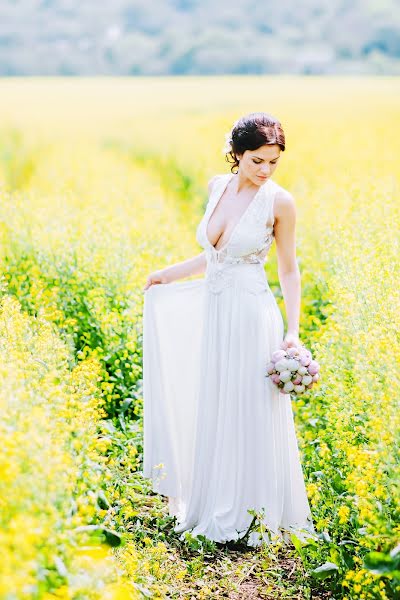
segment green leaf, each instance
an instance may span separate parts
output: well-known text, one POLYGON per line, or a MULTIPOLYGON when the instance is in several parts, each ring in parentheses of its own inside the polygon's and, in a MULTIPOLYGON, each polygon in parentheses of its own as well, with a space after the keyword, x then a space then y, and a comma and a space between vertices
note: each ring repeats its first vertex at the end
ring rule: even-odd
POLYGON ((380 552, 373 551, 366 555, 364 559, 364 567, 373 573, 379 575, 386 574, 393 574, 400 570, 400 554, 395 547, 394 551, 392 550, 393 555, 380 552))
POLYGON ((312 576, 313 576, 317 579, 324 579, 328 577, 339 570, 339 566, 334 563, 330 562, 326 562, 315 569, 311 571, 312 576))
POLYGON ((331 538, 328 532, 326 531, 322 531, 318 536, 321 540, 325 542, 330 543, 332 542, 331 538))
POLYGON ((111 546, 119 546, 122 542, 122 536, 118 533, 107 528, 101 525, 87 525, 83 526, 76 527, 74 532, 86 532, 90 534, 98 535, 99 533, 104 535, 106 543, 107 543, 111 546))
POLYGON ((303 552, 302 551, 302 547, 303 545, 300 539, 293 533, 291 535, 291 540, 295 547, 295 548, 300 556, 302 556, 303 552))
POLYGON ((400 557, 400 544, 397 545, 397 546, 390 551, 390 555, 393 559, 398 557, 399 555, 400 557))
POLYGON ((114 547, 120 545, 122 541, 122 539, 121 535, 116 532, 103 527, 102 531, 105 537, 106 541, 109 545, 114 547))
POLYGON ((103 490, 99 490, 97 494, 97 502, 99 507, 104 510, 108 510, 110 508, 110 504, 103 490))

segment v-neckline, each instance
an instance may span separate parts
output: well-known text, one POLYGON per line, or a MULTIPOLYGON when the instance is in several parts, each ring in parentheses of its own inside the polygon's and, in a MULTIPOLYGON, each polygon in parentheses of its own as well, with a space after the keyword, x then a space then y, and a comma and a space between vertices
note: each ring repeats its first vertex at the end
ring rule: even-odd
POLYGON ((212 210, 208 216, 206 220, 205 227, 205 237, 208 244, 216 253, 219 253, 227 247, 231 241, 233 236, 239 225, 247 214, 250 208, 254 203, 258 195, 263 187, 268 183, 269 179, 264 183, 260 185, 257 191, 234 226, 232 230, 228 240, 218 249, 211 243, 208 237, 207 232, 209 222, 230 182, 235 174, 233 172, 227 180, 217 200, 214 204, 212 210))

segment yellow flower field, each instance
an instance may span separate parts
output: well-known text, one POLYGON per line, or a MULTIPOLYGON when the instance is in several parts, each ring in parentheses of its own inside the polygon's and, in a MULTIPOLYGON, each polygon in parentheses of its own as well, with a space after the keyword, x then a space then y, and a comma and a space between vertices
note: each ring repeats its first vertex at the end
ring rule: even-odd
MULTIPOLYGON (((180 549, 161 499, 152 496, 141 477, 141 333, 144 283, 149 272, 201 252, 194 235, 205 204, 208 178, 229 169, 222 153, 224 134, 241 114, 263 109, 281 119, 288 144, 273 179, 293 193, 297 206, 297 254, 302 277, 301 337, 321 365, 321 382, 293 406, 304 472, 318 538, 305 545, 293 539, 298 570, 284 582, 267 569, 278 560, 271 549, 261 549, 257 572, 260 584, 272 597, 326 597, 358 599, 395 598, 400 594, 399 455, 400 410, 399 381, 400 282, 399 128, 399 81, 395 78, 284 77, 150 78, 2 79, 0 99, 0 252, 1 274, 0 339, 0 392, 2 451, 0 458, 0 538, 1 544, 0 599, 84 598, 211 597, 232 588, 235 569, 222 560, 223 577, 206 570, 205 554, 216 552, 212 544, 204 549, 191 540, 180 549)), ((284 313, 273 246, 266 267, 270 284, 284 313)))

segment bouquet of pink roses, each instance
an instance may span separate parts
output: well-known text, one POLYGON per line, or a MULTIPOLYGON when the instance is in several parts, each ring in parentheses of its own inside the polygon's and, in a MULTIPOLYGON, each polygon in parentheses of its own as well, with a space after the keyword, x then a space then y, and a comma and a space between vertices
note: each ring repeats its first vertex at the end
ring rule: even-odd
POLYGON ((320 378, 319 373, 320 367, 318 362, 312 359, 311 352, 304 347, 290 347, 285 350, 284 349, 276 350, 271 357, 271 362, 268 363, 266 377, 270 377, 271 381, 279 388, 282 393, 289 393, 297 396, 309 390, 320 378))

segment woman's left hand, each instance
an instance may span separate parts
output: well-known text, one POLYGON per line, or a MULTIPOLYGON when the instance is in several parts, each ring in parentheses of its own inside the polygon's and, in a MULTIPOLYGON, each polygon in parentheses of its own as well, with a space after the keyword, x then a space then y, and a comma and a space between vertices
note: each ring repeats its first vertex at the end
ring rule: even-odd
POLYGON ((298 335, 297 332, 288 331, 285 336, 282 342, 280 347, 285 350, 290 347, 294 347, 297 348, 302 346, 298 335))

